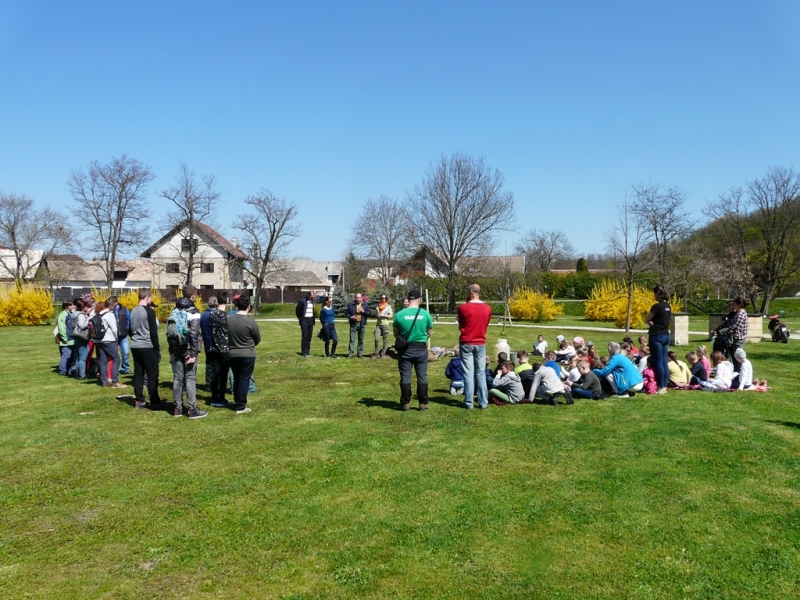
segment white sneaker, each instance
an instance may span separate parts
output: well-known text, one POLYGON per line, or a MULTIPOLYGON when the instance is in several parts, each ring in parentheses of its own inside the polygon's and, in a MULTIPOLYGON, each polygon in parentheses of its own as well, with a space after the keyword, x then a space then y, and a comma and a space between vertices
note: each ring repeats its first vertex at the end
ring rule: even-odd
POLYGON ((456 395, 458 394, 457 390, 453 387, 451 387, 450 390, 450 395, 456 395))
POLYGON ((242 414, 251 412, 252 409, 250 407, 246 407, 244 408, 236 411, 236 414, 242 414))
POLYGON ((667 388, 659 388, 656 393, 659 394, 666 394, 667 392, 667 388))

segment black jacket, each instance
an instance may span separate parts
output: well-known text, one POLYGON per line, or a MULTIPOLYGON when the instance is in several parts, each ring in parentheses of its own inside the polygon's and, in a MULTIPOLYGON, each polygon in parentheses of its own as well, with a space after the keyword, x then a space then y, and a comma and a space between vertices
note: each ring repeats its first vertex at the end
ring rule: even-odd
MULTIPOLYGON (((310 301, 313 306, 313 300, 310 300, 306 297, 305 297, 298 301, 296 308, 296 315, 301 326, 306 317, 307 306, 310 301)), ((316 319, 312 313, 311 321, 313 322, 316 319)))

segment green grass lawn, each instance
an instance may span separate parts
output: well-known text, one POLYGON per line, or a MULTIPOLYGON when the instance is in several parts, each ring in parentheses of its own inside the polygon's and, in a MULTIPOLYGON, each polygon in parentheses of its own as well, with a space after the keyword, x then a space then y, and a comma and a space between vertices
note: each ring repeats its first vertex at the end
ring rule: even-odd
MULTIPOLYGON (((98 386, 58 377, 52 372, 58 357, 48 327, 0 329, 2 404, 0 432, 0 598, 304 598, 798 598, 800 579, 800 410, 796 385, 800 343, 747 345, 757 376, 769 379, 774 392, 716 394, 689 392, 553 406, 533 405, 465 411, 448 395, 443 361, 431 364, 431 410, 399 413, 396 363, 388 360, 325 360, 315 338, 312 359, 299 358, 299 328, 291 323, 263 322, 255 376, 261 391, 250 397, 251 414, 213 408, 205 420, 175 419, 166 411, 137 411, 98 386)), ((512 327, 504 335, 514 348, 530 348, 538 330, 512 327)), ((455 326, 437 326, 433 344, 447 346, 457 342, 455 326)), ((594 331, 591 338, 601 346, 621 335, 594 331)), ((163 394, 168 397, 169 366, 162 362, 163 394)), ((492 326, 488 346, 492 348, 502 330, 492 326)))

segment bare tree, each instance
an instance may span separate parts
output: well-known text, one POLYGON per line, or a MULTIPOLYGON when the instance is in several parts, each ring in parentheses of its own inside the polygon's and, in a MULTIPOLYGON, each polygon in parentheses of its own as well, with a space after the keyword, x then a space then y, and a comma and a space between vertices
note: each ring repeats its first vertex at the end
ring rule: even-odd
POLYGON ((410 220, 405 206, 396 199, 386 196, 381 196, 377 199, 369 199, 359 213, 351 228, 350 247, 365 258, 374 259, 377 263, 377 274, 382 283, 385 287, 394 274, 394 269, 398 260, 408 255, 413 247, 410 234, 410 220))
POLYGON ((763 291, 759 312, 767 313, 772 299, 788 280, 800 271, 800 253, 796 250, 800 244, 800 176, 792 168, 772 167, 765 176, 748 182, 746 195, 742 188, 734 188, 714 202, 707 204, 704 213, 715 221, 716 228, 726 240, 727 247, 733 249, 740 259, 746 261, 752 270, 754 283, 763 291))
POLYGON ((68 244, 71 238, 70 229, 65 216, 48 208, 37 210, 32 199, 22 195, 0 193, 0 248, 7 251, 0 251, 0 264, 13 278, 17 287, 26 279, 32 279, 41 264, 50 256, 68 244))
POLYGON ((245 262, 245 270, 254 277, 254 285, 255 307, 260 301, 261 291, 269 276, 281 270, 279 260, 288 244, 301 233, 301 226, 295 222, 297 215, 297 206, 263 188, 259 193, 245 199, 245 203, 251 209, 247 212, 239 215, 233 226, 242 231, 242 247, 248 256, 245 262))
MULTIPOLYGON (((220 195, 215 189, 217 181, 213 175, 205 175, 200 178, 182 161, 174 185, 160 192, 159 196, 170 201, 176 207, 168 214, 164 229, 170 230, 177 226, 180 234, 180 248, 175 248, 174 256, 179 257, 179 267, 185 276, 185 285, 191 285, 193 281, 193 274, 200 269, 204 251, 198 245, 198 233, 201 224, 214 214, 216 205, 220 195)), ((174 257, 169 259, 174 262, 174 257)))
POLYGON ((482 158, 456 153, 448 157, 442 155, 439 160, 431 164, 422 182, 410 196, 411 216, 418 242, 426 245, 439 256, 446 266, 449 296, 449 310, 455 310, 456 294, 461 282, 457 270, 458 261, 467 256, 485 253, 492 245, 494 235, 501 230, 513 230, 515 221, 513 193, 501 190, 505 179, 499 170, 490 168, 482 158))
POLYGON ((139 161, 123 155, 104 164, 97 161, 91 162, 87 170, 79 169, 73 170, 68 184, 72 195, 79 207, 75 214, 87 226, 88 232, 83 241, 87 252, 98 251, 108 288, 112 288, 115 267, 119 257, 125 250, 142 246, 146 239, 148 214, 146 199, 147 186, 154 178, 150 168, 139 161))
POLYGON ((515 252, 526 256, 525 272, 548 272, 554 263, 573 258, 575 251, 568 239, 567 234, 560 230, 541 230, 533 229, 526 234, 515 247, 515 252))
POLYGON ((690 222, 689 216, 684 207, 687 195, 678 187, 652 183, 641 183, 632 186, 633 198, 629 207, 632 214, 650 229, 652 242, 655 250, 655 262, 660 281, 666 283, 668 279, 668 265, 667 257, 670 244, 689 230, 690 222))
POLYGON ((653 235, 648 223, 642 218, 633 212, 630 199, 626 198, 618 208, 618 217, 617 222, 606 234, 609 251, 613 258, 617 268, 621 272, 627 295, 626 332, 630 331, 632 299, 635 285, 643 272, 651 268, 655 260, 653 254, 645 251, 653 240, 653 235))

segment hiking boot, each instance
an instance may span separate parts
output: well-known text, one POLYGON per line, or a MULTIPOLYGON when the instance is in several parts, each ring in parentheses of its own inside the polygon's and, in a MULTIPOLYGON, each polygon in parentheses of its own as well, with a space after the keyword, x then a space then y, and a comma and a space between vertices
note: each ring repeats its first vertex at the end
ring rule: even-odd
POLYGON ((208 413, 209 412, 198 409, 193 409, 195 410, 189 410, 188 415, 189 419, 197 419, 202 418, 208 415, 208 413))
POLYGON ((419 406, 419 411, 429 410, 429 405, 426 401, 426 403, 420 403, 419 406))
POLYGON ((181 417, 183 413, 182 407, 175 407, 173 413, 173 417, 181 417))

